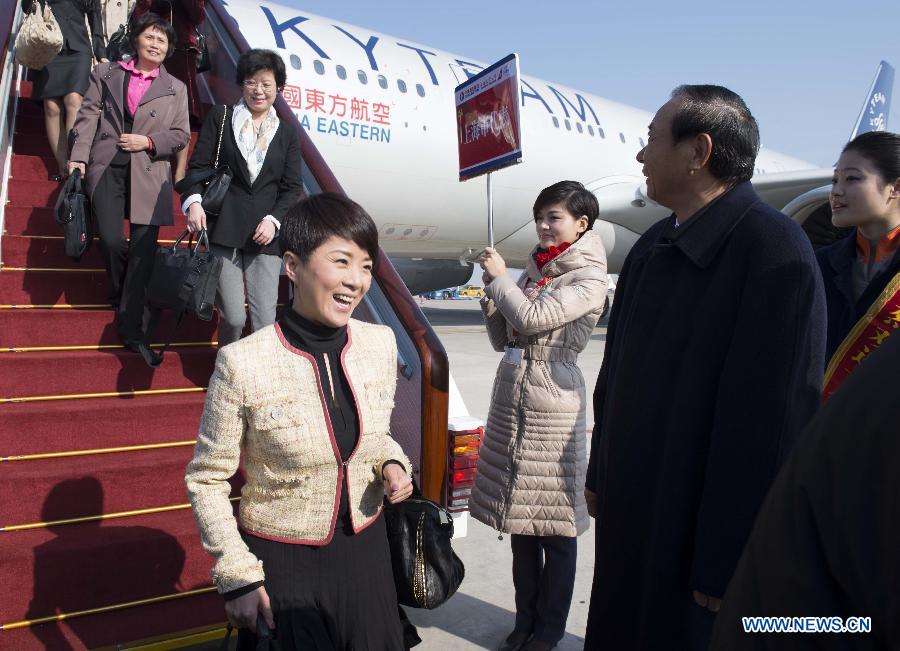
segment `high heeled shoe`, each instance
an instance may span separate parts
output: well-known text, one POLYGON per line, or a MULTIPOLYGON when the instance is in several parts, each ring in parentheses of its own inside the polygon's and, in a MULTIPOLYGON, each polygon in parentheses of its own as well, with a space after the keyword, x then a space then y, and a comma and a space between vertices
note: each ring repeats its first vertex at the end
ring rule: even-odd
POLYGON ((146 364, 151 368, 158 368, 163 360, 163 356, 155 352, 145 343, 140 341, 129 341, 124 344, 125 349, 139 354, 143 357, 146 364))
POLYGON ((498 651, 519 651, 528 642, 531 637, 531 633, 529 633, 513 630, 498 648, 498 651))

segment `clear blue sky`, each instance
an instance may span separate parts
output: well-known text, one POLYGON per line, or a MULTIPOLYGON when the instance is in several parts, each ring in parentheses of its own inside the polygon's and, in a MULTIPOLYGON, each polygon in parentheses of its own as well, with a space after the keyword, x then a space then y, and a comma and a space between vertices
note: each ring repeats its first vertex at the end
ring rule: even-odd
MULTIPOLYGON (((366 1, 279 0, 300 9, 488 62, 516 50, 520 55, 523 72, 651 111, 664 102, 672 88, 682 83, 714 83, 726 85, 742 95, 758 119, 764 146, 826 166, 833 164, 854 123, 879 61, 884 59, 900 69, 900 0, 839 1, 833 0, 769 0, 751 1, 707 0, 626 2, 621 0, 450 2, 399 0, 366 1)), ((888 127, 900 133, 900 80, 898 75, 888 127)))

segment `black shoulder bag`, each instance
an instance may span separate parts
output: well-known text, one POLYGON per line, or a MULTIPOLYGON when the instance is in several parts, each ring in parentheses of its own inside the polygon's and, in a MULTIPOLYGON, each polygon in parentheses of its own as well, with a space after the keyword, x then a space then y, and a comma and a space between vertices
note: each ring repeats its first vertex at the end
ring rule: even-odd
POLYGON ((175 185, 175 190, 183 195, 197 184, 202 185, 201 194, 201 205, 207 215, 215 217, 219 215, 233 177, 231 170, 227 164, 219 165, 220 153, 229 107, 225 105, 222 121, 219 130, 215 159, 211 167, 204 170, 195 170, 189 173, 175 185))
POLYGON ((107 57, 110 62, 121 61, 127 57, 132 58, 136 55, 131 42, 130 31, 130 27, 134 12, 134 6, 128 14, 125 25, 120 24, 117 30, 109 37, 107 45, 107 57))
POLYGON ((55 205, 55 220, 63 226, 65 254, 78 262, 90 246, 93 236, 93 226, 89 199, 82 189, 81 171, 76 169, 70 174, 65 183, 55 205))
POLYGON ((210 252, 207 231, 203 230, 194 244, 192 234, 185 249, 178 246, 189 233, 185 230, 172 246, 158 246, 151 277, 146 294, 146 301, 153 313, 152 323, 147 332, 152 332, 161 309, 169 309, 175 311, 175 321, 171 332, 160 353, 160 358, 166 352, 186 311, 207 322, 212 318, 217 286, 223 260, 210 252), (205 245, 206 250, 201 250, 201 244, 205 245))
POLYGON ((446 509, 422 496, 415 484, 413 496, 397 504, 385 504, 384 512, 398 602, 403 605, 419 608, 432 609, 441 605, 454 594, 463 580, 465 573, 464 565, 452 549, 451 542, 454 527, 452 517, 446 509))
POLYGON ((212 69, 211 57, 208 47, 206 36, 197 28, 195 28, 195 32, 198 45, 198 53, 196 61, 196 70, 198 74, 206 72, 212 69))

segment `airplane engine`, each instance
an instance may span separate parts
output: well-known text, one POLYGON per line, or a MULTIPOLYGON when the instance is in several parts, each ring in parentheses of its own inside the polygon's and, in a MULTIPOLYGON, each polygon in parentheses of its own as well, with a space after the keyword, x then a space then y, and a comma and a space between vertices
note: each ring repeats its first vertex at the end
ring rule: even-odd
POLYGON ((459 259, 451 260, 412 258, 392 257, 391 261, 403 281, 413 295, 450 287, 454 287, 466 284, 472 276, 474 264, 462 265, 459 259))

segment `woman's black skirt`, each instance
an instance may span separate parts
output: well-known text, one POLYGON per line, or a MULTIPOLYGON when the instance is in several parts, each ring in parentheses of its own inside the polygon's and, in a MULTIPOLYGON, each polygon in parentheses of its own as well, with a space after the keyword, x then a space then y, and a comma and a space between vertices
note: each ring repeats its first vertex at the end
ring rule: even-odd
MULTIPOLYGON (((403 633, 399 616, 384 518, 380 516, 368 527, 356 535, 340 517, 332 542, 324 546, 295 545, 266 540, 244 533, 243 537, 251 552, 262 561, 265 574, 265 587, 273 608, 278 646, 282 651, 315 649, 316 631, 324 628, 334 648, 339 651, 404 651, 403 633)), ((238 650, 254 650, 256 646, 255 636, 247 629, 239 633, 238 650)))
POLYGON ((90 53, 82 52, 76 52, 65 49, 58 54, 46 67, 41 70, 33 73, 34 88, 33 99, 61 98, 70 93, 74 92, 83 96, 88 88, 92 62, 92 57, 90 53))

